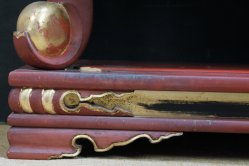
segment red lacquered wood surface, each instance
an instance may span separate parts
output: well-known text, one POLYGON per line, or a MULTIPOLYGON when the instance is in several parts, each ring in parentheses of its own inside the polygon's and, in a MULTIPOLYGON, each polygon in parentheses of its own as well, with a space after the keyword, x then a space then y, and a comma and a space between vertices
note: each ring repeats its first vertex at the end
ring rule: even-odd
POLYGON ((19 127, 24 127, 47 128, 56 128, 75 129, 73 128, 90 129, 118 130, 139 131, 137 130, 146 131, 159 131, 182 132, 205 132, 228 133, 249 133, 249 119, 244 119, 240 118, 236 119, 228 118, 201 118, 203 119, 192 118, 186 119, 188 118, 149 118, 127 117, 114 117, 80 116, 73 116, 59 115, 55 116, 51 115, 37 115, 15 114, 11 114, 8 119, 8 124, 12 126, 19 127))
MULTIPOLYGON (((65 90, 56 90, 54 95, 53 98, 52 102, 55 114, 67 115, 94 116, 134 116, 129 112, 120 112, 122 111, 114 112, 104 112, 91 110, 84 107, 81 107, 79 111, 75 112, 67 112, 63 110, 60 104, 60 100, 62 95, 67 91, 65 90)), ((29 97, 30 105, 32 109, 32 112, 36 114, 50 114, 52 113, 46 111, 42 103, 42 96, 43 90, 41 89, 33 89, 31 94, 29 97)), ((8 99, 11 110, 15 113, 26 113, 20 105, 20 100, 19 96, 20 96, 21 89, 12 89, 9 95, 9 99, 8 99)), ((89 97, 90 95, 99 94, 103 94, 103 92, 93 91, 79 91, 81 97, 89 97)), ((119 93, 121 92, 117 92, 117 94, 119 93)))
POLYGON ((94 150, 97 152, 104 152, 109 150, 116 146, 123 146, 128 144, 140 138, 148 138, 151 143, 157 143, 165 139, 175 136, 180 136, 182 133, 168 132, 130 131, 106 130, 90 130, 68 129, 63 129, 27 128, 11 128, 8 133, 8 138, 10 145, 9 150, 7 154, 9 159, 38 159, 40 160, 53 159, 65 157, 76 157, 81 151, 81 146, 74 144, 77 143, 72 140, 77 137, 80 139, 87 139, 92 142, 94 146, 94 150))
MULTIPOLYGON (((49 71, 35 70, 27 68, 18 69, 10 73, 9 78, 9 82, 10 86, 19 88, 28 87, 46 89, 53 89, 96 90, 111 90, 120 91, 143 90, 177 91, 221 92, 249 92, 249 68, 215 67, 211 67, 189 66, 185 67, 181 65, 176 66, 164 65, 158 66, 156 64, 148 66, 144 65, 137 66, 133 63, 131 67, 128 63, 122 65, 116 64, 108 65, 108 63, 100 63, 97 68, 101 72, 91 72, 75 70, 60 71, 62 70, 54 71, 49 71)), ((90 65, 82 63, 82 65, 91 69, 96 69, 96 64, 90 65)))
POLYGON ((70 19, 70 30, 71 28, 70 36, 70 40, 68 45, 66 49, 63 53, 63 55, 57 56, 52 58, 40 55, 40 54, 36 49, 29 36, 29 35, 26 31, 23 36, 19 37, 13 36, 14 43, 17 53, 26 63, 30 65, 38 68, 51 69, 62 69, 69 66, 77 60, 83 51, 86 47, 90 34, 92 25, 93 5, 93 0, 49 0, 52 2, 58 2, 63 3, 69 15, 70 19))

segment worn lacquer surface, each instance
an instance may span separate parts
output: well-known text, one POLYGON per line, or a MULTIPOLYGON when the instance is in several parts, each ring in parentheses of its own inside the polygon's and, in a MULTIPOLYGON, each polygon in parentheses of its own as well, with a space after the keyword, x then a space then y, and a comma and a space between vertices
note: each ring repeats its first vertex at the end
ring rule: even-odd
POLYGON ((38 68, 49 69, 62 69, 69 66, 77 60, 86 47, 90 34, 92 25, 93 1, 91 0, 52 0, 49 2, 36 2, 26 7, 20 15, 17 24, 17 30, 13 36, 14 45, 18 55, 25 63, 38 68))

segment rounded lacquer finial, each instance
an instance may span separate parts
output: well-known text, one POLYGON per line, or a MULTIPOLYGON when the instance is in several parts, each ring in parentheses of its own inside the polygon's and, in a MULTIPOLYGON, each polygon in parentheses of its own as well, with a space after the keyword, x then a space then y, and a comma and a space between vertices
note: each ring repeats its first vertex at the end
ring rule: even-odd
POLYGON ((44 69, 64 69, 75 63, 85 49, 90 35, 92 22, 93 0, 51 0, 47 1, 35 2, 25 8, 20 15, 17 24, 17 31, 13 33, 13 42, 18 56, 27 64, 33 67, 44 69))
POLYGON ((63 53, 66 49, 70 39, 70 21, 69 16, 66 10, 62 4, 58 3, 42 1, 40 2, 35 2, 31 4, 24 8, 20 15, 18 19, 17 26, 17 33, 21 33, 26 32, 28 33, 34 45, 37 50, 42 56, 53 57, 57 57, 64 54, 63 53))

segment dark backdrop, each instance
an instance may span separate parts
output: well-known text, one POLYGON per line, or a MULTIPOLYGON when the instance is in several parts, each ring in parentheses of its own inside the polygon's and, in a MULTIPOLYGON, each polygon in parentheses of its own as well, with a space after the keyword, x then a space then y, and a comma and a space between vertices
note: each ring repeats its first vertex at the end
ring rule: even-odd
MULTIPOLYGON (((249 8, 246 0, 185 0, 94 0, 94 21, 93 32, 87 49, 82 58, 93 59, 127 60, 140 61, 157 61, 178 62, 203 63, 244 64, 248 64, 249 42, 249 26, 248 22, 249 16, 249 8)), ((17 17, 23 7, 34 1, 32 0, 0 0, 0 66, 1 72, 0 76, 1 80, 0 85, 0 102, 1 106, 0 115, 0 121, 5 121, 7 116, 10 112, 7 102, 8 93, 10 89, 7 82, 8 73, 12 70, 19 67, 23 64, 16 55, 12 42, 12 33, 15 29, 17 17)))

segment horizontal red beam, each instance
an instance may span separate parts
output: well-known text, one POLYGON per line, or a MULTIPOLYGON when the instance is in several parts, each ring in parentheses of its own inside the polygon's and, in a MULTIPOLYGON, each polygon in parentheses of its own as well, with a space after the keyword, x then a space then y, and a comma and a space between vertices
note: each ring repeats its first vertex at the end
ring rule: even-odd
POLYGON ((44 128, 53 128, 76 129, 94 129, 115 130, 154 131, 180 132, 206 132, 229 133, 249 133, 249 119, 220 119, 216 118, 194 119, 181 119, 173 118, 175 119, 159 118, 149 118, 127 117, 105 117, 83 116, 75 116, 59 115, 55 116, 51 115, 12 114, 11 114, 8 119, 8 124, 15 127, 21 127, 44 128))
POLYGON ((93 90, 120 91, 143 90, 177 91, 192 91, 215 92, 236 92, 240 93, 249 92, 249 70, 243 70, 201 69, 197 69, 163 68, 154 70, 149 68, 141 67, 143 68, 117 68, 111 68, 110 71, 105 71, 104 67, 102 72, 79 72, 78 70, 70 71, 47 71, 27 69, 21 69, 11 72, 9 76, 9 86, 21 88, 26 87, 46 89, 58 89, 93 90))

